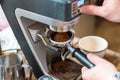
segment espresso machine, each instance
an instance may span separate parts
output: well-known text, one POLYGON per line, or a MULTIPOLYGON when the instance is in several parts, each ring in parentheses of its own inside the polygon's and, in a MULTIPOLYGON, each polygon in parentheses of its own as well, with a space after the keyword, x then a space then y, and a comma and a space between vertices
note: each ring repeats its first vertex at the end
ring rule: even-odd
POLYGON ((70 53, 84 65, 90 68, 94 67, 94 64, 93 64, 87 59, 85 55, 80 52, 71 45, 71 42, 74 38, 75 31, 70 27, 75 24, 79 19, 81 14, 79 10, 82 5, 90 4, 90 0, 0 0, 2 7, 10 25, 16 37, 25 56, 31 66, 32 66, 34 74, 35 74, 36 78, 39 78, 41 76, 46 75, 53 78, 53 79, 57 80, 77 80, 77 78, 80 74, 80 72, 81 66, 72 62, 72 65, 70 65, 71 61, 62 61, 61 58, 61 54, 65 53, 69 54, 70 53), (67 68, 70 70, 62 69, 60 68, 65 66, 69 66, 67 68), (79 75, 74 74, 70 75, 72 72, 79 73, 79 75), (58 63, 61 62, 62 64, 54 64, 58 62, 58 63), (74 66, 69 69, 69 67, 72 66, 73 64, 74 66), (63 75, 68 74, 67 77, 63 75), (73 76, 71 79, 68 77, 70 77, 73 76), (69 72, 71 73, 67 73, 67 71, 69 72), (63 36, 66 35, 67 33, 67 36, 63 36), (75 68, 77 67, 78 69, 75 68))

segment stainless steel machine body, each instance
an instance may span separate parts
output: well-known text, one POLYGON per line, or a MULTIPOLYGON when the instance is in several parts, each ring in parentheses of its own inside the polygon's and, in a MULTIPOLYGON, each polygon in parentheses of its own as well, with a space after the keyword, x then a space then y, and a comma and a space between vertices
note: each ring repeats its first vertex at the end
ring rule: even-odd
POLYGON ((50 71, 48 67, 51 62, 52 58, 58 56, 61 51, 59 51, 59 48, 46 46, 43 42, 37 35, 38 34, 42 34, 44 38, 45 35, 46 37, 46 28, 57 32, 66 32, 70 30, 70 26, 77 22, 77 21, 79 18, 80 14, 78 10, 79 10, 80 6, 84 5, 85 4, 89 4, 89 0, 28 0, 30 1, 26 0, 1 0, 1 3, 4 11, 12 29, 27 59, 29 63, 32 67, 35 75, 37 78, 44 74, 47 75, 50 71))

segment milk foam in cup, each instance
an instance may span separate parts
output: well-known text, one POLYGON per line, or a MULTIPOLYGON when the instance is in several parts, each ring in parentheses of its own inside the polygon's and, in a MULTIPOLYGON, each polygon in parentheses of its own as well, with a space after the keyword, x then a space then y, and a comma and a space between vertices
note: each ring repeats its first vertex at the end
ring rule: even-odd
POLYGON ((107 49, 108 45, 107 39, 106 41, 104 38, 97 36, 86 36, 84 37, 83 37, 80 39, 78 44, 81 51, 86 54, 91 53, 92 53, 101 57, 104 57, 106 49, 107 49))

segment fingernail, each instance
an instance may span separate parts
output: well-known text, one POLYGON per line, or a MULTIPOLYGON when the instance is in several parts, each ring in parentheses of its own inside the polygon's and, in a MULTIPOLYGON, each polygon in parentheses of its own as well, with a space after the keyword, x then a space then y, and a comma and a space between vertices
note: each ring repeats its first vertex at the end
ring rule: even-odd
POLYGON ((86 13, 86 9, 80 9, 81 14, 82 13, 86 13))

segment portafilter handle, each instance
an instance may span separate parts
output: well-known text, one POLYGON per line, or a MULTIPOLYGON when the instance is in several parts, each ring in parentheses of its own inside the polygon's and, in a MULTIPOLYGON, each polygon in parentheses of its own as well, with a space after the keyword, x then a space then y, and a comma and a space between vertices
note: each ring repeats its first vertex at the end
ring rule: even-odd
POLYGON ((93 68, 95 65, 91 62, 89 61, 86 55, 79 50, 76 49, 71 46, 71 44, 67 43, 66 46, 68 50, 69 50, 72 55, 72 57, 74 57, 79 60, 82 64, 88 68, 93 68))

